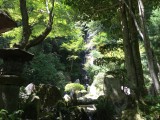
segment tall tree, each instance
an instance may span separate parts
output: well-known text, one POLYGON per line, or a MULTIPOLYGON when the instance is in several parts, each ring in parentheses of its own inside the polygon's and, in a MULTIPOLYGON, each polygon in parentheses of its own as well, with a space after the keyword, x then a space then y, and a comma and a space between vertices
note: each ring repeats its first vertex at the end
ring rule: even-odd
POLYGON ((160 92, 160 86, 159 82, 158 73, 157 62, 156 64, 154 53, 150 45, 150 40, 149 38, 147 29, 145 21, 146 21, 145 15, 145 11, 144 7, 143 2, 142 0, 137 0, 139 9, 139 13, 141 25, 141 28, 143 36, 144 44, 145 48, 148 61, 149 70, 151 75, 151 77, 153 81, 154 86, 157 94, 159 94, 160 92))
POLYGON ((128 18, 131 16, 128 17, 127 10, 125 9, 127 9, 123 1, 122 0, 120 4, 121 20, 122 25, 123 41, 125 57, 126 68, 127 72, 128 78, 131 82, 132 85, 130 86, 131 88, 137 90, 135 91, 139 100, 140 95, 142 95, 144 90, 144 81, 143 74, 139 74, 142 73, 142 68, 139 66, 142 66, 141 63, 140 55, 139 54, 138 39, 136 39, 132 36, 135 35, 136 35, 135 38, 137 35, 133 29, 134 29, 134 25, 132 22, 132 18, 128 18), (132 26, 133 27, 132 29, 128 29, 132 26))
POLYGON ((150 41, 147 28, 146 24, 146 20, 145 13, 144 4, 142 0, 137 0, 137 4, 139 13, 140 26, 138 23, 138 21, 136 17, 134 16, 136 16, 132 10, 132 9, 127 3, 125 0, 122 1, 124 2, 126 7, 127 7, 129 12, 132 17, 135 24, 136 28, 139 33, 139 34, 144 42, 144 45, 148 61, 148 64, 151 77, 153 82, 154 88, 157 94, 159 94, 160 92, 160 87, 158 75, 158 68, 156 58, 154 55, 154 52, 152 48, 151 49, 150 41))
MULTIPOLYGON (((135 83, 137 87, 137 96, 143 96, 145 88, 143 87, 145 87, 144 82, 144 78, 143 73, 141 60, 140 55, 139 44, 138 33, 136 27, 134 23, 134 20, 130 13, 128 11, 128 20, 129 26, 130 30, 129 28, 130 34, 130 43, 132 47, 133 56, 135 67, 136 76, 135 83)), ((135 14, 136 11, 135 9, 137 8, 133 5, 136 4, 132 1, 129 1, 129 5, 131 9, 135 14)))

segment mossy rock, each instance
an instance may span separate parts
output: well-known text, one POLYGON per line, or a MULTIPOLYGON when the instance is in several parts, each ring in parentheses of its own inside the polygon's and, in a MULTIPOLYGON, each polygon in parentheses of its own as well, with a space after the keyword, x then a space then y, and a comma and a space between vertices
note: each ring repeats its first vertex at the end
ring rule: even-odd
POLYGON ((129 109, 122 111, 122 115, 121 120, 143 120, 145 119, 141 116, 141 112, 135 109, 130 110, 132 109, 129 109))
POLYGON ((51 107, 52 107, 60 100, 62 100, 62 96, 60 90, 55 86, 47 84, 40 84, 38 87, 37 94, 40 98, 41 103, 44 108, 51 107))

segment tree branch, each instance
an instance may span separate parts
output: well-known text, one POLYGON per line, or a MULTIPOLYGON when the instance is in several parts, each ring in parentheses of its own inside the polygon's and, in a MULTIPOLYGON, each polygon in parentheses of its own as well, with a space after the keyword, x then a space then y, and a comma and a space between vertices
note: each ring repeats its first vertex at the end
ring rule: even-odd
POLYGON ((41 32, 43 33, 41 34, 37 37, 34 39, 30 41, 29 42, 26 46, 25 49, 28 50, 29 48, 34 46, 37 45, 43 41, 50 32, 52 30, 52 26, 51 28, 52 25, 48 25, 44 31, 45 32, 41 32))
POLYGON ((129 11, 131 15, 132 16, 137 30, 142 39, 143 40, 144 40, 144 36, 139 26, 135 16, 133 12, 126 2, 125 0, 122 0, 129 11))
MULTIPOLYGON (((42 33, 43 34, 41 34, 32 40, 31 39, 27 45, 26 45, 25 49, 27 50, 31 47, 32 47, 42 42, 51 31, 52 29, 53 20, 54 14, 53 15, 54 4, 54 0, 52 2, 52 7, 50 11, 47 13, 49 13, 49 18, 48 23, 45 29, 42 33)), ((48 12, 48 9, 49 10, 47 5, 46 7, 48 12)), ((49 3, 45 4, 48 5, 48 4, 49 3)))
POLYGON ((49 13, 50 13, 48 5, 48 0, 46 0, 46 9, 49 15, 49 13))

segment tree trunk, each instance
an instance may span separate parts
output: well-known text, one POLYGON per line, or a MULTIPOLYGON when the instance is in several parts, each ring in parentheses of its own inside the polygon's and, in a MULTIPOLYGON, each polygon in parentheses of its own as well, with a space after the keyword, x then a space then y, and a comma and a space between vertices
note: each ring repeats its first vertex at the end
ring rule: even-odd
MULTIPOLYGON (((125 59, 127 74, 128 78, 130 81, 131 86, 129 86, 133 91, 134 89, 135 95, 136 93, 136 97, 135 99, 139 101, 140 100, 143 95, 144 97, 145 90, 144 79, 142 65, 140 55, 139 46, 138 37, 138 33, 136 27, 134 23, 134 19, 130 13, 130 11, 126 11, 126 7, 124 1, 122 0, 120 0, 121 4, 120 7, 121 5, 120 11, 121 11, 120 15, 121 13, 122 32, 123 32, 123 41, 124 47, 125 59)), ((133 6, 130 0, 129 2, 129 6, 132 10, 133 8, 133 6)))
POLYGON ((19 0, 20 4, 20 8, 22 19, 22 26, 23 30, 21 44, 20 42, 20 47, 23 49, 26 45, 28 41, 31 34, 31 29, 29 23, 29 19, 27 10, 26 1, 27 0, 19 0))
POLYGON ((148 34, 147 29, 145 22, 146 21, 145 19, 144 6, 142 0, 136 0, 138 1, 139 13, 141 25, 141 30, 143 35, 144 45, 148 61, 148 65, 150 73, 154 86, 155 90, 157 94, 160 94, 160 86, 158 76, 157 68, 157 64, 154 62, 156 62, 155 59, 155 55, 154 57, 153 52, 150 45, 150 42, 148 34))
MULTIPOLYGON (((140 55, 139 45, 138 38, 138 33, 136 27, 134 23, 133 16, 132 18, 131 14, 129 14, 129 20, 130 36, 132 48, 133 55, 135 67, 136 75, 137 79, 136 80, 138 81, 135 81, 136 83, 137 90, 137 94, 140 94, 137 96, 143 96, 145 92, 145 88, 144 79, 142 65, 140 55)), ((131 0, 128 2, 130 2, 129 5, 132 11, 135 11, 133 7, 133 4, 131 0)))
POLYGON ((126 13, 126 11, 124 3, 120 0, 120 5, 121 23, 122 27, 123 39, 124 48, 125 58, 125 65, 127 72, 128 79, 129 79, 131 83, 130 84, 131 86, 130 87, 132 90, 136 88, 135 82, 136 78, 135 68, 134 61, 133 57, 132 48, 130 41, 129 31, 127 18, 126 13))

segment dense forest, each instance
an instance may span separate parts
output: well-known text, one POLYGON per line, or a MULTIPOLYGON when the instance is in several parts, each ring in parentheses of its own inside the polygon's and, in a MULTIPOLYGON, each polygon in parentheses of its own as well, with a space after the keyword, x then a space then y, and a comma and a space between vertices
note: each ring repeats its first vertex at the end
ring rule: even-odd
MULTIPOLYGON (((5 120, 37 119, 40 120, 160 120, 160 50, 159 46, 160 34, 160 1, 158 0, 105 0, 11 0, 0 0, 0 30, 4 24, 9 24, 1 18, 2 14, 11 19, 17 24, 8 31, 0 31, 0 64, 0 78, 3 78, 6 74, 12 78, 14 75, 5 73, 5 67, 8 55, 1 53, 5 50, 21 50, 33 55, 33 59, 25 63, 21 72, 18 76, 25 81, 20 86, 20 90, 17 95, 19 96, 18 103, 18 107, 11 111, 5 107, 1 107, 1 99, 7 102, 3 90, 6 86, 0 81, 0 117, 5 120)), ((19 67, 16 62, 15 68, 19 67)))

